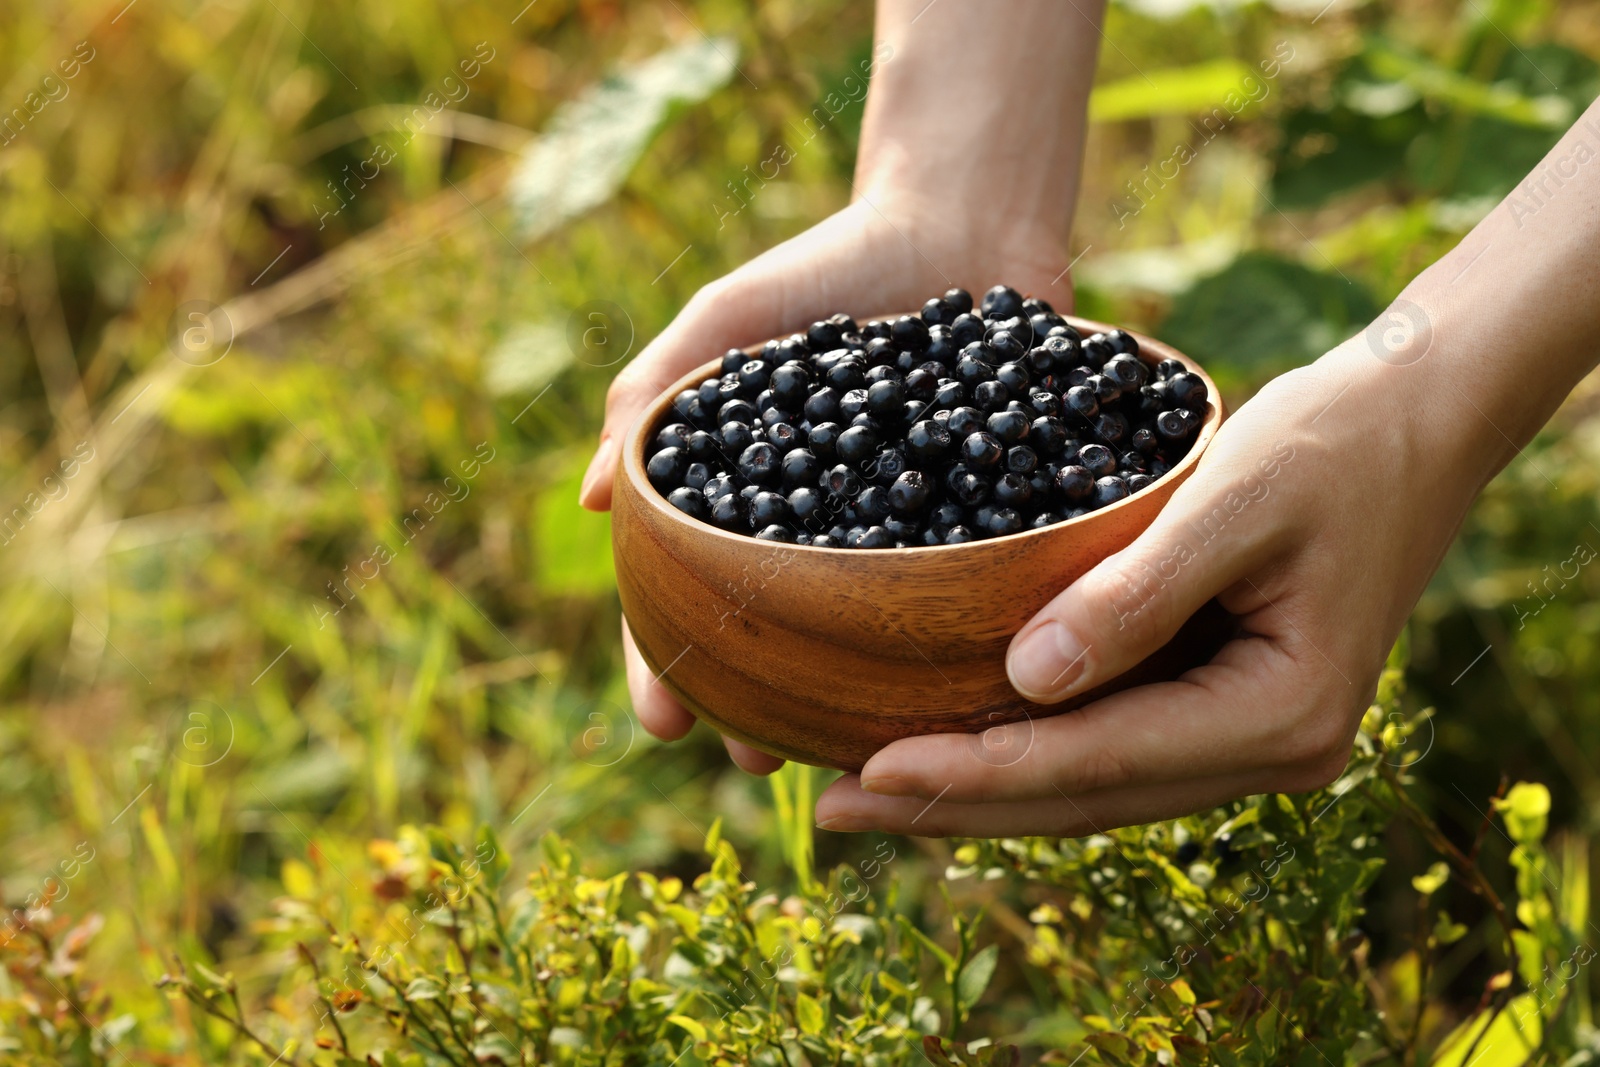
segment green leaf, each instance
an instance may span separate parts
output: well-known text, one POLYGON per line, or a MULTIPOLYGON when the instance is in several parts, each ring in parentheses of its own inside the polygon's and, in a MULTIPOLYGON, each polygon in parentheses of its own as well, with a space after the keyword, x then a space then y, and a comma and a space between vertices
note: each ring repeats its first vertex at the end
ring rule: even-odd
POLYGON ((475 858, 481 869, 485 882, 490 889, 496 889, 501 885, 510 867, 510 857, 498 840, 492 828, 486 823, 479 826, 475 842, 476 849, 475 858))
POLYGON ((1425 897, 1431 896, 1446 884, 1449 878, 1449 867, 1444 861, 1433 863, 1425 874, 1413 877, 1412 884, 1415 890, 1425 897))
POLYGON ((1552 799, 1547 787, 1539 783, 1519 782, 1510 789, 1505 797, 1495 800, 1495 806, 1502 814, 1509 836, 1520 844, 1536 843, 1544 838, 1552 799))
POLYGON ((1377 304, 1365 289, 1336 274, 1316 270, 1266 253, 1246 253, 1220 272, 1200 280, 1176 299, 1160 332, 1161 338, 1204 363, 1246 369, 1278 369, 1310 362, 1354 334, 1377 314, 1377 304))
POLYGON ((973 956, 962 970, 957 981, 958 1000, 964 1010, 970 1009, 979 1000, 992 979, 998 963, 999 949, 998 944, 990 944, 973 956))
POLYGON ((511 198, 524 240, 534 239, 608 200, 623 184, 674 105, 701 102, 726 83, 736 70, 737 42, 727 38, 713 39, 700 35, 625 68, 558 109, 524 157, 511 181, 511 198))
POLYGON ((1482 1012, 1458 1026, 1445 1040, 1432 1061, 1433 1067, 1464 1067, 1466 1054, 1477 1044, 1470 1067, 1519 1067, 1526 1063, 1541 1041, 1542 1026, 1536 998, 1530 993, 1513 998, 1491 1021, 1491 1011, 1482 1012))
POLYGON ((926 934, 910 922, 908 918, 902 915, 897 915, 896 920, 903 933, 917 942, 938 960, 946 976, 952 978, 955 968, 955 959, 949 952, 941 947, 926 934))
POLYGON ((1252 68, 1235 59, 1225 58, 1182 67, 1162 69, 1097 86, 1090 97, 1089 116, 1092 121, 1113 121, 1148 118, 1160 115, 1184 115, 1221 109, 1231 117, 1250 109, 1254 104, 1247 94, 1246 79, 1254 77, 1260 82, 1252 68))
POLYGON ((1436 945, 1445 946, 1452 944, 1459 940, 1469 932, 1469 928, 1463 924, 1454 922, 1446 912, 1440 911, 1432 935, 1433 940, 1436 945))
POLYGON ((520 902, 513 912, 507 927, 506 937, 510 946, 520 945, 526 938, 539 916, 541 909, 541 903, 537 897, 528 897, 520 902))
POLYGON ((419 976, 408 983, 403 997, 408 1001, 421 1001, 437 999, 444 990, 438 980, 429 976, 419 976))
POLYGON ((801 1030, 808 1035, 817 1035, 822 1033, 824 1022, 824 1012, 819 1002, 808 994, 800 993, 796 998, 795 1011, 801 1030))
POLYGON ((674 1024, 686 1032, 696 1041, 702 1042, 707 1040, 708 1034, 706 1027, 695 1019, 679 1014, 672 1014, 667 1017, 665 1021, 674 1024))

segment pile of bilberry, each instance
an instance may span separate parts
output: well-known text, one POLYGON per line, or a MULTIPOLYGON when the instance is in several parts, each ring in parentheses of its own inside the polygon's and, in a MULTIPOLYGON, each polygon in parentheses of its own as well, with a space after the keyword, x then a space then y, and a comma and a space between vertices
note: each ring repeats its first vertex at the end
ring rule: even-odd
POLYGON ((692 517, 757 538, 824 547, 879 548, 957 544, 1049 525, 1113 504, 1164 476, 1191 448, 1207 407, 1207 386, 1176 359, 1145 364, 1133 337, 1120 329, 1084 338, 1044 301, 998 285, 987 292, 976 311, 970 293, 958 287, 926 302, 920 314, 860 324, 844 313, 812 324, 805 333, 767 342, 757 356, 731 349, 722 359, 721 374, 677 395, 669 419, 649 443, 648 478, 670 503, 692 517))

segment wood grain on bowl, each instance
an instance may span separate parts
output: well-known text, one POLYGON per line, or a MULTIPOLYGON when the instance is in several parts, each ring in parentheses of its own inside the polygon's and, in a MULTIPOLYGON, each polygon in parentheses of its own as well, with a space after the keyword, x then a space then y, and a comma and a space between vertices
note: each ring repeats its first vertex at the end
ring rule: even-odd
MULTIPOLYGON (((727 735, 782 758, 856 771, 883 745, 908 736, 939 732, 979 733, 993 726, 1053 715, 1131 685, 1172 678, 1210 658, 1228 635, 1227 618, 1214 605, 1196 616, 1168 646, 1114 681, 1061 705, 1038 705, 1020 698, 1009 684, 1003 661, 1010 639, 1028 619, 1065 587, 1138 536, 1193 469, 1224 417, 1215 386, 1195 362, 1156 340, 1135 333, 1144 361, 1178 358, 1205 381, 1211 400, 1191 451, 1164 478, 1114 505, 1040 529, 962 545, 870 550, 819 548, 758 540, 696 521, 668 504, 645 478, 645 448, 678 393, 719 372, 715 361, 678 381, 640 416, 625 439, 613 497, 613 545, 621 604, 639 650, 661 684, 702 720, 727 735)), ((1069 317, 1084 336, 1110 327, 1069 317)))

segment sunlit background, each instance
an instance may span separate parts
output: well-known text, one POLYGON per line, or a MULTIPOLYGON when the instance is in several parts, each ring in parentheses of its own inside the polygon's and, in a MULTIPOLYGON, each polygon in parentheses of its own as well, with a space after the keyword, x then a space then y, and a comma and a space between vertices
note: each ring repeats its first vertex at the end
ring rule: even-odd
MULTIPOLYGON (((318 1020, 310 973, 293 944, 374 921, 404 826, 435 825, 469 851, 486 824, 519 886, 552 831, 596 877, 635 869, 692 880, 716 817, 753 882, 784 897, 809 882, 804 809, 823 776, 788 770, 775 786, 734 771, 707 730, 665 746, 635 727, 622 679, 608 521, 574 505, 608 380, 701 285, 846 204, 862 110, 853 75, 870 51, 870 4, 819 2, 211 2, 61 0, 8 6, 0 24, 0 890, 13 917, 0 937, 0 1060, 34 1063, 269 1063, 268 1046, 311 1063, 318 1020), (156 981, 187 966, 231 973, 265 1043, 253 1042, 156 981), (596 310, 609 332, 583 341, 596 310)), ((1506 0, 1385 4, 1138 1, 1109 10, 1073 250, 1080 313, 1155 334, 1206 362, 1230 403, 1351 334, 1507 194, 1600 90, 1600 4, 1506 0)), ((1586 563, 1600 548, 1600 402, 1587 384, 1482 499, 1411 624, 1406 710, 1439 709, 1403 739, 1419 780, 1409 796, 1509 894, 1508 839, 1482 827, 1501 779, 1545 782, 1568 858, 1585 856, 1600 813, 1600 579, 1586 563)), ((1038 895, 1021 876, 942 884, 958 844, 821 834, 815 870, 897 856, 871 893, 949 947, 949 917, 992 903, 978 936, 1005 960, 962 1034, 1077 1054, 1085 1012, 1023 958, 1038 895)), ((1373 1003, 1415 1015, 1424 1051, 1474 1011, 1502 959, 1491 909, 1468 887, 1453 902, 1470 933, 1443 941, 1431 967, 1399 939, 1435 919, 1411 882, 1437 858, 1410 822, 1367 844, 1391 863, 1367 894, 1373 1003)), ((549 1062, 592 1062, 558 1041, 549 1062)))

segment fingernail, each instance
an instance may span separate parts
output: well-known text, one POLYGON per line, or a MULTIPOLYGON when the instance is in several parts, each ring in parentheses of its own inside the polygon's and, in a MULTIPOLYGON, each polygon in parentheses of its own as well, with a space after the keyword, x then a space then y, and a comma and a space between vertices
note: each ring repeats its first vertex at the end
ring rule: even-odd
POLYGON ((1050 621, 1035 629, 1014 646, 1007 660, 1007 670, 1013 686, 1024 696, 1040 702, 1058 701, 1068 695, 1082 678, 1086 665, 1085 649, 1062 623, 1050 621))
POLYGON ((909 796, 916 795, 916 784, 911 780, 895 775, 868 776, 864 775, 860 780, 860 786, 864 791, 885 796, 909 796))
POLYGON ((860 816, 849 814, 841 814, 819 821, 817 825, 821 829, 840 832, 861 832, 871 829, 871 824, 860 816))
POLYGON ((599 445, 588 467, 580 487, 579 502, 586 506, 596 488, 603 480, 611 477, 614 469, 616 448, 615 443, 609 436, 603 436, 599 445))

